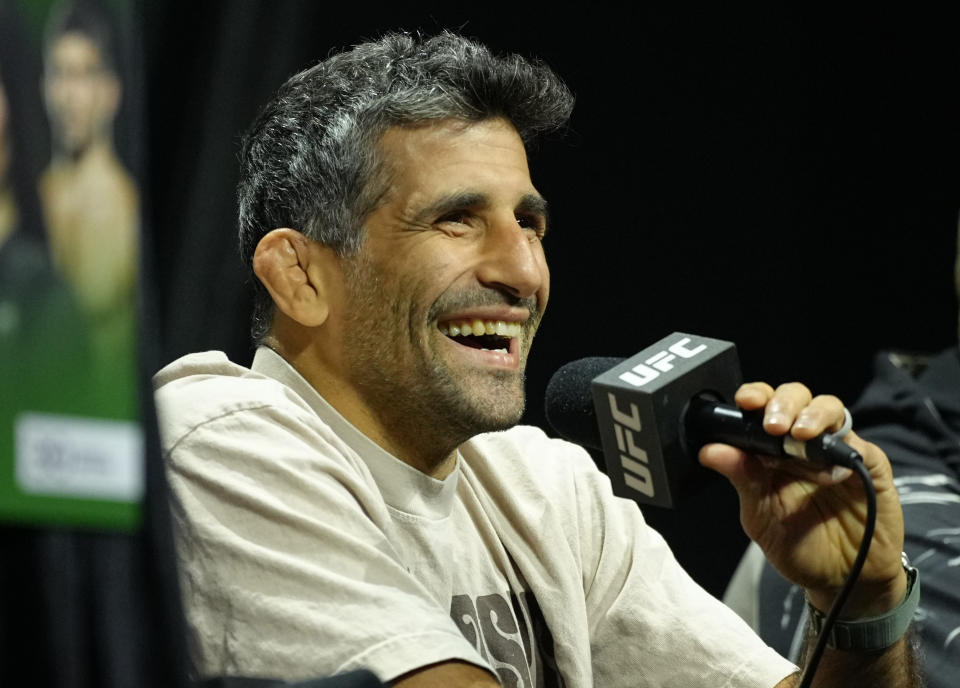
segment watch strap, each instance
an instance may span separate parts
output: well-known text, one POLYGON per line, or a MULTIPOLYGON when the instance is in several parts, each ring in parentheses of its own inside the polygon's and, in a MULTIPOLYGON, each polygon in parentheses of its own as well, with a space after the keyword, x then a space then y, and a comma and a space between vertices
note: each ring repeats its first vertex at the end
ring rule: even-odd
MULTIPOLYGON (((827 642, 829 647, 842 650, 861 651, 878 651, 888 648, 898 641, 907 631, 919 602, 920 590, 918 570, 908 564, 904 556, 904 564, 907 575, 907 588, 904 598, 897 607, 881 615, 869 618, 850 620, 837 620, 828 633, 827 642)), ((807 605, 811 628, 815 635, 820 635, 826 616, 807 600, 807 605)))

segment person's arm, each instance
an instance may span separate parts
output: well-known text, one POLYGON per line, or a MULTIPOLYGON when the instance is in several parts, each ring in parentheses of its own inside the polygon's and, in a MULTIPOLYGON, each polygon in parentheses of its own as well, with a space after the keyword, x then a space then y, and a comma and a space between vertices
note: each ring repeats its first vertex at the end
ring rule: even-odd
POLYGON ((449 661, 422 668, 398 678, 391 685, 395 688, 500 688, 500 683, 492 677, 490 673, 474 665, 457 661, 449 661))
MULTIPOLYGON (((748 535, 760 545, 768 559, 784 577, 803 587, 812 605, 826 614, 841 588, 857 554, 866 518, 866 502, 862 482, 848 469, 814 472, 797 461, 756 457, 728 445, 713 444, 701 449, 700 462, 727 476, 740 494, 741 522, 748 535)), ((877 491, 877 523, 868 558, 840 618, 849 620, 878 616, 900 605, 908 585, 900 556, 904 539, 903 515, 885 452, 851 432, 844 438, 862 457, 877 491)), ((761 382, 742 386, 735 399, 744 410, 764 410, 764 428, 773 435, 791 434, 797 440, 807 440, 842 426, 845 406, 834 396, 813 397, 807 388, 798 384, 783 385, 776 390, 761 382)), ((911 644, 902 639, 882 652, 864 652, 827 649, 820 663, 813 685, 822 688, 831 686, 870 685, 878 688, 922 685, 915 675, 911 644)), ((796 685, 799 679, 791 676, 778 686, 796 685)))
MULTIPOLYGON (((812 685, 817 687, 867 685, 872 686, 923 686, 923 682, 913 649, 912 632, 907 635, 885 651, 880 653, 855 653, 826 648, 812 685)), ((790 688, 799 684, 800 676, 790 676, 775 688, 790 688)), ((816 638, 810 638, 808 642, 808 651, 812 648, 816 638)), ((809 652, 804 657, 804 664, 808 658, 809 652)))

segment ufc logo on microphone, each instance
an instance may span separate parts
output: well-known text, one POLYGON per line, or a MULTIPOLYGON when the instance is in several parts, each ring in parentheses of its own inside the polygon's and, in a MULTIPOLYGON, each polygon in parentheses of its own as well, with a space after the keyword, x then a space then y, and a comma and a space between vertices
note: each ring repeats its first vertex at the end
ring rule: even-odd
POLYGON ((655 379, 663 372, 668 372, 674 368, 672 361, 678 358, 689 359, 694 357, 706 350, 706 344, 701 344, 691 349, 686 347, 692 340, 688 337, 684 337, 664 350, 657 353, 636 366, 630 370, 619 375, 619 379, 635 387, 641 387, 655 379))
POLYGON ((639 409, 636 404, 629 404, 630 412, 624 412, 619 408, 616 396, 612 393, 608 393, 608 401, 614 428, 619 456, 625 484, 629 487, 649 497, 653 497, 655 493, 652 475, 649 466, 649 459, 646 451, 636 443, 635 438, 642 431, 642 425, 639 409))

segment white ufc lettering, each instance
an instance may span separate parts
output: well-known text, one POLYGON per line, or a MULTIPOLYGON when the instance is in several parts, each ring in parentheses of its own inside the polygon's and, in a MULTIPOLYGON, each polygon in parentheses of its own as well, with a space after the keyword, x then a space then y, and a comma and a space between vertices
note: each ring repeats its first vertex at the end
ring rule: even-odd
POLYGON ((614 428, 625 484, 631 488, 649 497, 654 497, 654 488, 651 473, 647 465, 649 461, 646 451, 642 448, 636 445, 634 433, 639 433, 642 428, 639 407, 634 403, 629 404, 630 413, 626 413, 619 408, 616 397, 613 393, 608 393, 608 403, 614 423, 614 428))
POLYGON ((663 372, 667 372, 675 368, 671 362, 677 358, 687 359, 692 358, 708 348, 705 343, 688 350, 687 345, 692 341, 688 336, 684 338, 669 346, 666 350, 658 352, 640 364, 636 365, 632 369, 621 374, 619 379, 635 387, 641 387, 658 377, 663 372))

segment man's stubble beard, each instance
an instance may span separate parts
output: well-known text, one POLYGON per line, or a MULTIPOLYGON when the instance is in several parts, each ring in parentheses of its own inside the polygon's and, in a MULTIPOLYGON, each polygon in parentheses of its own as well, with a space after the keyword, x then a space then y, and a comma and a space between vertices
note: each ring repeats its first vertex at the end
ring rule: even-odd
MULTIPOLYGON (((429 332, 428 316, 417 322, 415 313, 405 316, 400 306, 416 292, 409 281, 384 286, 380 270, 365 257, 356 256, 344 260, 344 271, 347 288, 347 312, 345 320, 345 357, 348 379, 367 406, 389 432, 405 446, 419 448, 442 459, 465 441, 480 433, 504 430, 516 425, 523 416, 525 377, 520 371, 483 371, 480 390, 472 389, 470 375, 459 375, 421 340, 429 332), (387 321, 387 334, 379 337, 374 334, 383 320, 387 321)), ((528 342, 535 328, 532 324, 524 338, 528 342)))

